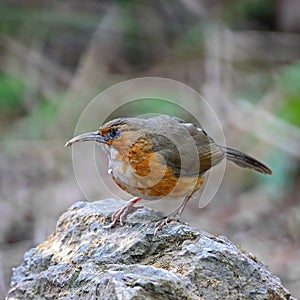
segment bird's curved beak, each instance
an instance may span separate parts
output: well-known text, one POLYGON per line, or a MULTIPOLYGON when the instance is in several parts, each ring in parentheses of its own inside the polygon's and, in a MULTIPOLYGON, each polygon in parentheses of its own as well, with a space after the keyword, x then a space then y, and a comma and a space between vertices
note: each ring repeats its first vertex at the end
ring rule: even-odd
POLYGON ((73 144, 77 142, 92 141, 100 142, 104 142, 104 138, 97 131, 95 132, 89 132, 81 134, 71 139, 64 145, 65 147, 70 146, 73 144))

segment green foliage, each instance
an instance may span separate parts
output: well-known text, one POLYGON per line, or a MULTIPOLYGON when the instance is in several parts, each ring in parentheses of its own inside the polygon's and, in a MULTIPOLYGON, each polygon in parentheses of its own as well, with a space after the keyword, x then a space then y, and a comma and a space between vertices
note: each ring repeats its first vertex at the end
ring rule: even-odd
POLYGON ((282 108, 279 113, 279 116, 290 123, 299 127, 300 127, 300 99, 299 97, 296 99, 291 98, 286 100, 282 108))
POLYGON ((39 114, 39 118, 45 122, 50 121, 52 121, 56 114, 57 108, 57 104, 51 101, 44 101, 38 106, 37 111, 38 116, 39 114))
POLYGON ((68 28, 76 29, 89 28, 96 28, 99 23, 99 19, 102 17, 96 12, 91 12, 87 13, 84 11, 79 12, 75 10, 75 11, 62 10, 51 8, 49 8, 47 4, 45 7, 41 6, 37 7, 28 5, 20 5, 17 10, 15 5, 0 5, 0 32, 2 32, 9 35, 17 33, 22 29, 22 35, 26 34, 37 35, 41 33, 50 32, 54 36, 58 34, 57 28, 64 31, 68 28), (31 31, 24 31, 24 28, 31 31))
POLYGON ((285 98, 280 110, 278 113, 279 117, 280 117, 294 125, 300 126, 300 62, 296 62, 296 63, 292 65, 285 68, 280 76, 278 80, 278 85, 283 94, 285 98))
MULTIPOLYGON (((259 101, 263 98, 265 94, 274 84, 274 79, 266 72, 260 72, 256 70, 255 69, 255 74, 250 80, 242 81, 242 83, 238 84, 237 85, 237 90, 241 88, 241 97, 253 103, 259 103, 259 101)), ((249 72, 253 72, 252 70, 249 72)))
POLYGON ((28 117, 24 123, 25 131, 29 138, 39 138, 44 137, 48 130, 52 125, 56 118, 59 105, 59 101, 61 97, 57 96, 50 99, 42 99, 40 103, 39 103, 28 117))
POLYGON ((175 49, 175 51, 179 53, 180 54, 184 54, 184 56, 193 56, 193 54, 199 55, 199 50, 202 51, 203 45, 204 36, 203 31, 203 25, 204 24, 200 23, 187 30, 183 33, 180 36, 177 42, 175 49))
POLYGON ((285 68, 281 74, 278 81, 280 88, 290 96, 295 96, 299 95, 300 98, 300 61, 297 62, 285 68))
POLYGON ((15 139, 20 139, 18 138, 27 139, 39 139, 47 137, 50 134, 57 117, 57 114, 62 97, 60 95, 56 95, 50 98, 52 99, 42 97, 38 103, 34 106, 30 113, 25 115, 17 121, 9 132, 9 137, 15 139))
POLYGON ((279 199, 284 196, 284 192, 289 189, 293 181, 291 180, 295 175, 297 171, 297 163, 292 159, 288 159, 285 153, 278 149, 273 149, 268 153, 268 157, 261 159, 270 166, 273 172, 272 176, 266 176, 262 174, 256 174, 258 179, 263 185, 266 190, 272 197, 275 200, 279 199), (281 158, 286 157, 286 160, 281 158))
POLYGON ((124 43, 124 51, 127 59, 130 63, 134 65, 139 63, 145 59, 146 59, 143 55, 143 47, 144 47, 142 34, 141 27, 137 21, 134 17, 130 8, 130 3, 127 1, 120 1, 124 3, 123 4, 122 8, 127 11, 124 15, 124 21, 123 25, 125 30, 124 31, 125 36, 124 43))
POLYGON ((256 28, 259 23, 261 28, 261 26, 266 27, 272 29, 275 27, 276 13, 276 4, 275 0, 263 0, 265 1, 257 0, 246 0, 242 1, 238 0, 234 0, 230 10, 228 22, 235 28, 245 28, 249 29, 254 25, 256 28))
POLYGON ((233 6, 235 10, 240 16, 244 18, 251 17, 255 17, 264 16, 268 14, 273 11, 275 3, 274 0, 263 0, 265 1, 257 0, 250 0, 242 1, 236 0, 233 5, 233 6))
POLYGON ((8 74, 0 73, 0 108, 2 113, 9 112, 19 111, 21 108, 22 102, 21 102, 23 95, 25 91, 25 85, 24 83, 21 79, 14 76, 8 74))

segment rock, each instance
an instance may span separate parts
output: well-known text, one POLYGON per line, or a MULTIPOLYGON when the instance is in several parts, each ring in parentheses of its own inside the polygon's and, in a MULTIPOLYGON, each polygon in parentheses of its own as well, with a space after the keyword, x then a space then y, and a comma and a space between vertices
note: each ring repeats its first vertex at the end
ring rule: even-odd
POLYGON ((59 219, 55 230, 46 241, 26 253, 21 265, 13 270, 10 288, 6 299, 105 299, 113 300, 118 299, 239 299, 294 299, 282 285, 279 278, 273 275, 267 268, 252 255, 241 249, 226 238, 209 234, 179 223, 170 224, 154 235, 154 220, 161 219, 161 214, 149 208, 145 208, 137 211, 129 217, 125 225, 109 229, 103 228, 104 223, 108 223, 114 210, 122 206, 123 202, 119 200, 107 199, 91 203, 85 202, 74 203, 59 219))

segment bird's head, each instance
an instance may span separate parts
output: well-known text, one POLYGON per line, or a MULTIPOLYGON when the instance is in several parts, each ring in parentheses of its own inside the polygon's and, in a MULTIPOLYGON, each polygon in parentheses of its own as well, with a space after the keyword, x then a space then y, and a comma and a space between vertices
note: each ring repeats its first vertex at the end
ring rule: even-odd
POLYGON ((97 131, 84 133, 74 137, 67 142, 64 147, 69 146, 75 143, 79 142, 92 141, 112 146, 117 149, 125 148, 133 144, 136 140, 139 135, 140 137, 143 130, 143 125, 145 120, 137 118, 119 118, 108 122, 101 126, 97 131))

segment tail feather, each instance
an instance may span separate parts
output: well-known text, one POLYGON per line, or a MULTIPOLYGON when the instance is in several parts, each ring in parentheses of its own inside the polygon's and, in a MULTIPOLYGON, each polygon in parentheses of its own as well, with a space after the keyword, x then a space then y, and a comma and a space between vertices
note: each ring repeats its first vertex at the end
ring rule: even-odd
POLYGON ((224 151, 226 154, 226 158, 231 161, 237 165, 241 167, 254 169, 254 170, 264 174, 272 174, 272 173, 271 169, 261 162, 245 153, 242 152, 228 147, 222 147, 224 151))

